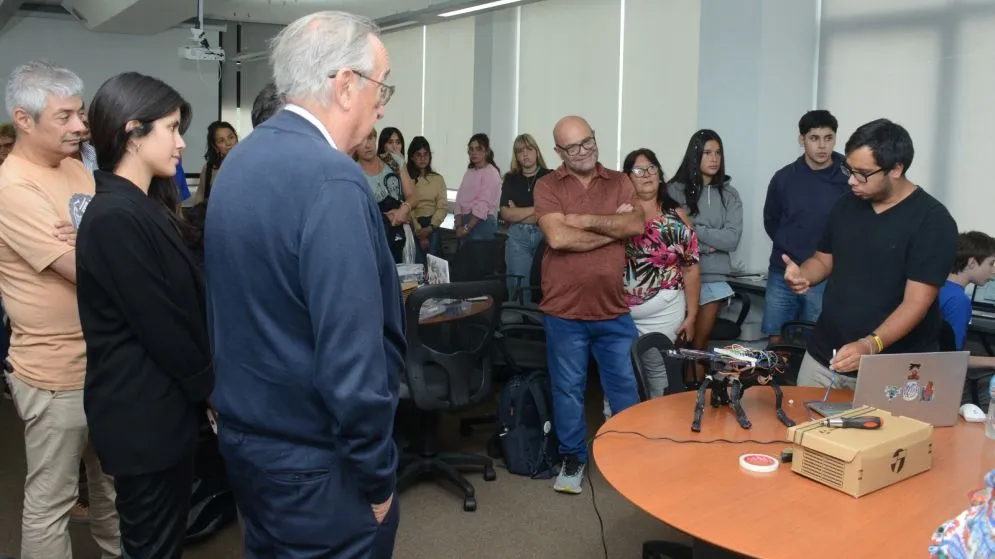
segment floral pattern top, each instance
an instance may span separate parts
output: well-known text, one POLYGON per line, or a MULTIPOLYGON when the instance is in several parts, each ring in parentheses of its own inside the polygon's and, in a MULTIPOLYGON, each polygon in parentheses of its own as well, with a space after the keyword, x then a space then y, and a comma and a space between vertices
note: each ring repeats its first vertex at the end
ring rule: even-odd
POLYGON ((626 264, 624 276, 626 299, 630 307, 639 305, 651 299, 662 290, 676 290, 683 289, 683 269, 699 262, 698 240, 694 230, 686 225, 676 213, 669 212, 647 221, 643 235, 630 239, 626 246, 626 264))

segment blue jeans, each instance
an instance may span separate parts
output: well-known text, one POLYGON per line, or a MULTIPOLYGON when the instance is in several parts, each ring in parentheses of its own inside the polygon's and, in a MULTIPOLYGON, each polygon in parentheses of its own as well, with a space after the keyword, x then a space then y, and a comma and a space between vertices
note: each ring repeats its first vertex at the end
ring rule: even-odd
POLYGON ((417 234, 415 236, 415 245, 416 251, 415 258, 415 262, 419 264, 425 264, 427 260, 426 258, 426 254, 438 255, 439 235, 439 231, 435 230, 429 235, 429 248, 427 252, 421 248, 420 241, 417 234))
MULTIPOLYGON (((479 220, 477 224, 471 231, 469 235, 463 239, 470 240, 492 240, 497 232, 498 227, 496 215, 490 215, 484 220, 479 220)), ((465 214, 461 214, 463 224, 469 223, 473 215, 469 213, 465 214)))
POLYGON ((762 334, 768 336, 779 335, 782 327, 787 322, 793 320, 803 320, 815 322, 821 313, 822 307, 822 300, 826 282, 813 286, 803 295, 796 295, 785 282, 783 270, 769 269, 765 297, 765 305, 762 326, 762 334))
MULTIPOLYGON (((535 254, 543 238, 543 233, 536 224, 524 224, 514 223, 508 229, 508 235, 506 243, 506 266, 508 277, 507 282, 509 297, 513 297, 517 288, 522 287, 529 287, 531 283, 531 269, 535 254)), ((525 291, 525 299, 526 303, 531 300, 531 291, 525 291)))
POLYGON ((559 439, 561 455, 575 455, 582 464, 587 462, 586 428, 584 399, 587 381, 589 357, 592 352, 598 364, 601 383, 612 410, 616 414, 639 402, 638 390, 630 356, 631 347, 638 333, 630 315, 626 314, 614 319, 595 321, 569 320, 546 315, 544 319, 556 434, 559 439))

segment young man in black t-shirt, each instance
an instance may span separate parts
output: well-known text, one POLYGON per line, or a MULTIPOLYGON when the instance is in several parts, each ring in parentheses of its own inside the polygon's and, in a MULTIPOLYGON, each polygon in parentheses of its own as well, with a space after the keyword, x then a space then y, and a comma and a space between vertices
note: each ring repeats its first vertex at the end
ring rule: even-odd
POLYGON ((798 386, 830 386, 854 388, 861 355, 881 353, 912 353, 938 350, 938 337, 942 320, 936 299, 955 258, 958 238, 957 225, 945 206, 905 177, 914 155, 912 141, 904 127, 882 118, 859 127, 845 144, 846 161, 841 170, 848 175, 852 194, 843 196, 831 212, 815 255, 799 266, 785 256, 785 280, 795 293, 804 293, 811 286, 828 279, 822 313, 811 336, 798 378, 798 386))

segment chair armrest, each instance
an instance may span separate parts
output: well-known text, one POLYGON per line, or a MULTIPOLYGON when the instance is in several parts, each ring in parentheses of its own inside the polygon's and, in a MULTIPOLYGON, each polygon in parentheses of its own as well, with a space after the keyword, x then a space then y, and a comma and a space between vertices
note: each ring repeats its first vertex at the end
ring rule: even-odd
MULTIPOLYGON (((500 316, 506 312, 520 316, 524 323, 542 327, 544 324, 544 314, 536 308, 512 304, 505 304, 501 306, 500 316)), ((506 326, 505 322, 501 321, 501 325, 506 326)))

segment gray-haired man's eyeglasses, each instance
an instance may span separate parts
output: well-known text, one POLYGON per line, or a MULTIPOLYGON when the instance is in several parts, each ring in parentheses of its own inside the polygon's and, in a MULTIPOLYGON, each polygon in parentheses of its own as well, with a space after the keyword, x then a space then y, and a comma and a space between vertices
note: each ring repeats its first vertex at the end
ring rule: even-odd
MULTIPOLYGON (((396 86, 386 84, 376 80, 356 70, 351 71, 358 76, 371 82, 379 86, 379 97, 378 106, 385 106, 391 99, 396 89, 396 86)), ((333 79, 337 76, 337 73, 333 73, 329 77, 333 79)))

